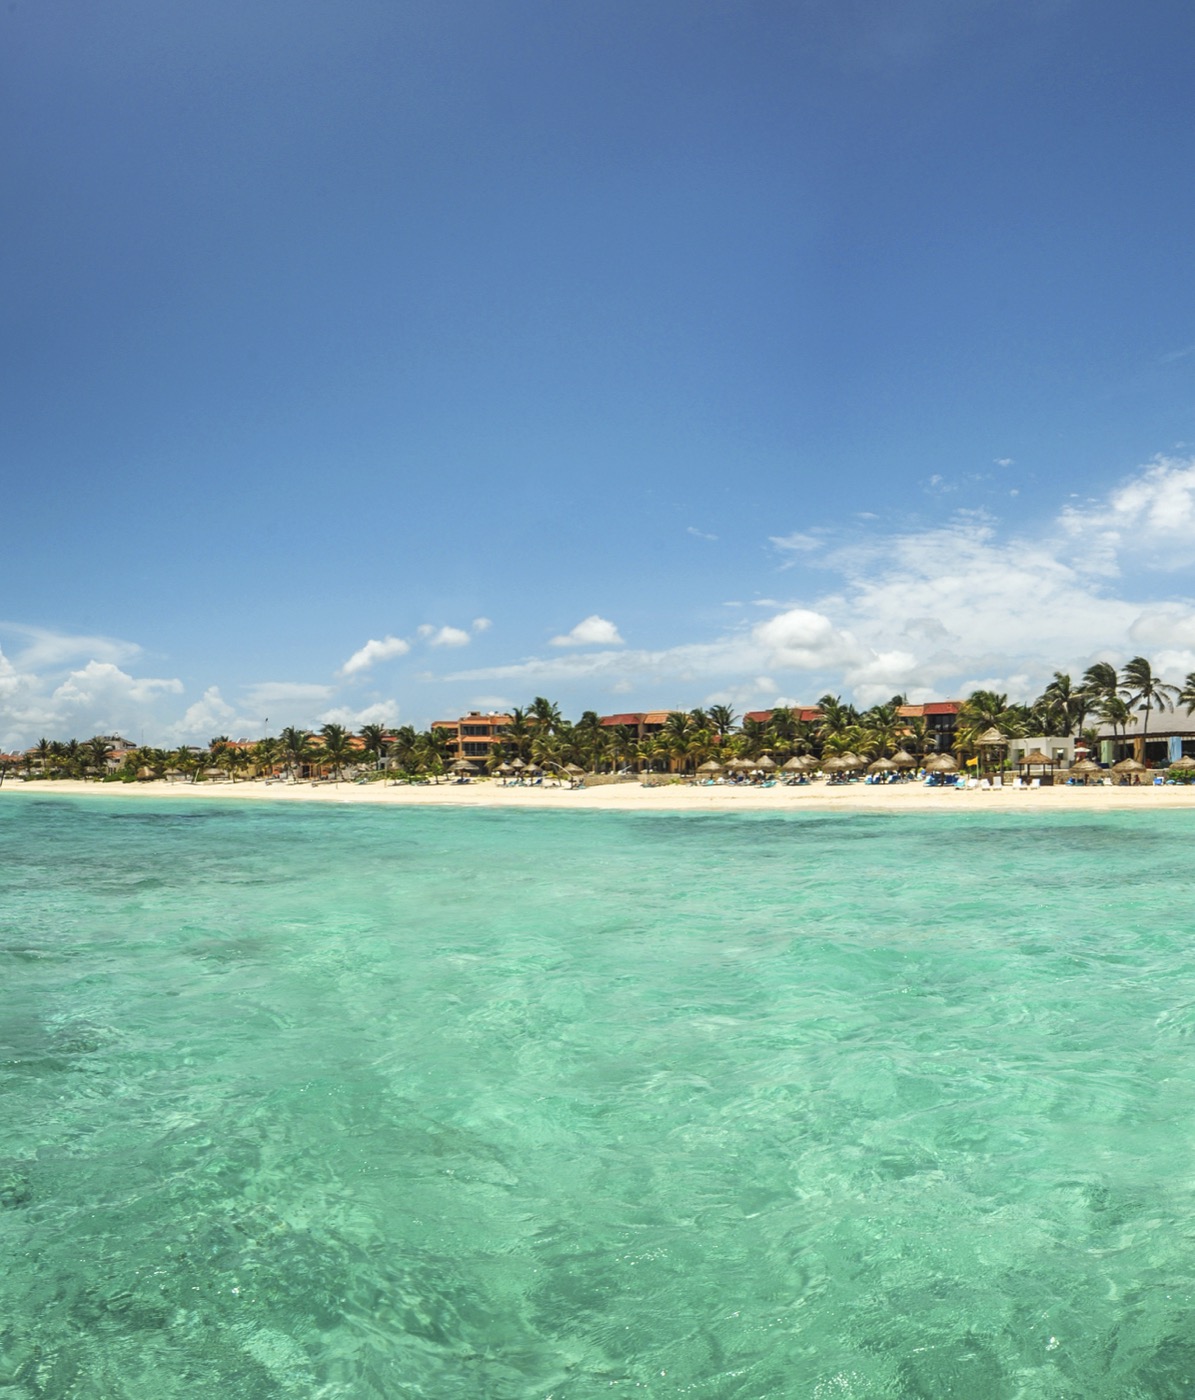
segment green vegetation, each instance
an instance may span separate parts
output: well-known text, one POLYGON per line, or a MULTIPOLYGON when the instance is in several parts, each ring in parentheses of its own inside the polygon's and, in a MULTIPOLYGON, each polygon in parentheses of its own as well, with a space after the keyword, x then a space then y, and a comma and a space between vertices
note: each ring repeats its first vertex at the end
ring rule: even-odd
MULTIPOLYGON (((573 722, 563 717, 559 704, 539 695, 524 708, 515 707, 484 763, 490 772, 516 760, 557 773, 571 764, 588 772, 693 772, 706 760, 759 759, 767 755, 778 764, 805 753, 819 758, 852 753, 871 760, 904 752, 919 760, 935 751, 939 735, 924 717, 901 714, 907 698, 901 694, 861 711, 838 695, 822 695, 809 719, 802 721, 799 710, 780 707, 763 717, 739 717, 726 704, 671 713, 642 735, 637 726, 604 725, 592 709, 573 722)), ((253 743, 238 743, 221 734, 204 747, 134 748, 114 757, 109 739, 99 736, 84 741, 40 739, 23 757, 6 765, 30 777, 134 781, 165 778, 192 783, 257 779, 387 781, 439 781, 450 774, 458 752, 455 735, 440 726, 424 731, 369 724, 354 736, 341 724, 327 723, 316 733, 295 726, 253 743)), ((993 729, 1006 740, 1038 735, 1085 738, 1093 749, 1097 734, 1092 722, 1109 726, 1120 742, 1140 720, 1142 740, 1147 738, 1151 716, 1180 706, 1195 714, 1195 671, 1179 687, 1159 680, 1147 658, 1135 656, 1119 672, 1109 662, 1092 664, 1077 683, 1059 671, 1032 704, 1011 703, 1006 695, 983 689, 972 692, 958 712, 951 747, 959 759, 980 754, 983 736, 993 729)))

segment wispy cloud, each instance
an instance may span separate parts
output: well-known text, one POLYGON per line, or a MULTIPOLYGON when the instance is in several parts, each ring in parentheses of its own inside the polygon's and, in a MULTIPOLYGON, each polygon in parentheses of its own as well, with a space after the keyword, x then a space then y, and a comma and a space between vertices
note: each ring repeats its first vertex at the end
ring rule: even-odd
POLYGON ((703 531, 693 526, 687 526, 686 533, 693 537, 710 542, 715 542, 719 539, 717 535, 703 531))

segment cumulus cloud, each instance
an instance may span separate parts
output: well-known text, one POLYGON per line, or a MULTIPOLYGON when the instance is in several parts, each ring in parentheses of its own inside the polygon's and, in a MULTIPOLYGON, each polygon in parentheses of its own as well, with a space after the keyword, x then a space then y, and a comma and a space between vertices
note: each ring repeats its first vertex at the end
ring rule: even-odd
POLYGON ((445 647, 454 648, 468 645, 471 639, 468 632, 460 628, 449 626, 443 626, 432 631, 428 637, 428 645, 432 647, 445 647))
POLYGON ((398 724, 400 715, 399 703, 391 698, 362 707, 338 706, 327 709, 316 717, 319 724, 340 724, 351 730, 357 729, 366 724, 379 724, 387 726, 394 726, 398 724))
POLYGON ((551 645, 558 647, 572 647, 598 645, 617 646, 624 645, 615 623, 594 614, 582 620, 567 633, 551 638, 551 645))
POLYGON ((473 632, 478 634, 487 630, 493 625, 489 618, 483 616, 473 619, 471 626, 473 632))
POLYGON ((188 706, 181 720, 164 731, 165 738, 171 744, 194 743, 205 743, 218 734, 242 728, 237 722, 237 713, 235 708, 224 700, 218 686, 209 686, 199 701, 188 706))
POLYGON ((403 639, 388 635, 381 639, 371 639, 363 646, 351 655, 341 668, 340 673, 345 676, 353 676, 369 669, 376 663, 404 655, 410 651, 410 644, 403 639))

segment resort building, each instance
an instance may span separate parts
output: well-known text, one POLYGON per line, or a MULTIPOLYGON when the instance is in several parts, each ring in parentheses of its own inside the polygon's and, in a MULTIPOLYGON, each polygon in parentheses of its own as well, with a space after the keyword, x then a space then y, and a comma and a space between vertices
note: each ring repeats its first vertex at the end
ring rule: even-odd
POLYGON ((1150 712, 1148 734, 1140 733, 1144 719, 1144 711, 1136 712, 1137 722, 1126 729, 1116 730, 1105 724, 1098 727, 1098 751, 1090 756, 1107 766, 1129 756, 1151 767, 1164 767, 1185 756, 1195 758, 1195 715, 1154 709, 1150 712))
POLYGON ((455 720, 436 720, 431 725, 432 732, 445 735, 453 741, 452 756, 457 759, 467 759, 482 766, 488 758, 494 745, 500 741, 511 721, 511 715, 473 711, 455 720))

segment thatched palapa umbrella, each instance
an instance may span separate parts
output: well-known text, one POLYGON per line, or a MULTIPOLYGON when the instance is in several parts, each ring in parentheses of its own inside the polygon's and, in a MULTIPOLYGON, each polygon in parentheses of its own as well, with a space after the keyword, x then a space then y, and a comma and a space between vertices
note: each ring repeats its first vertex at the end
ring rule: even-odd
POLYGON ((1195 758, 1185 755, 1169 765, 1169 771, 1174 772, 1189 772, 1195 769, 1195 758))
POLYGON ((926 771, 932 773, 958 773, 958 764, 951 754, 944 753, 934 755, 925 764, 926 771))
MULTIPOLYGON (((1092 776, 1100 772, 1100 765, 1087 758, 1076 760, 1069 770, 1069 775, 1081 777, 1085 786, 1089 782, 1092 776)), ((1191 765, 1195 768, 1195 762, 1191 765)))
POLYGON ((793 756, 788 759, 782 766, 781 771, 792 773, 805 771, 805 766, 801 757, 793 756))
POLYGON ((467 759, 463 758, 458 758, 451 766, 451 771, 459 773, 475 773, 479 771, 476 765, 467 759))
POLYGON ((845 771, 857 771, 866 767, 866 761, 858 755, 849 750, 841 755, 841 761, 845 771))
POLYGON ((902 748, 893 757, 893 762, 896 768, 901 769, 915 768, 917 765, 917 760, 902 748))
POLYGON ((868 765, 868 773, 880 773, 896 771, 897 765, 894 761, 886 757, 883 756, 868 765))
POLYGON ((767 772, 774 771, 777 767, 775 762, 769 755, 765 754, 756 761, 755 767, 760 771, 767 772))
POLYGON ((716 760, 710 759, 700 765, 696 770, 698 774, 714 775, 723 772, 723 765, 716 760))
POLYGON ((1125 779, 1134 778, 1140 774, 1148 771, 1147 766, 1135 758, 1129 757, 1113 765, 1112 771, 1125 779))

